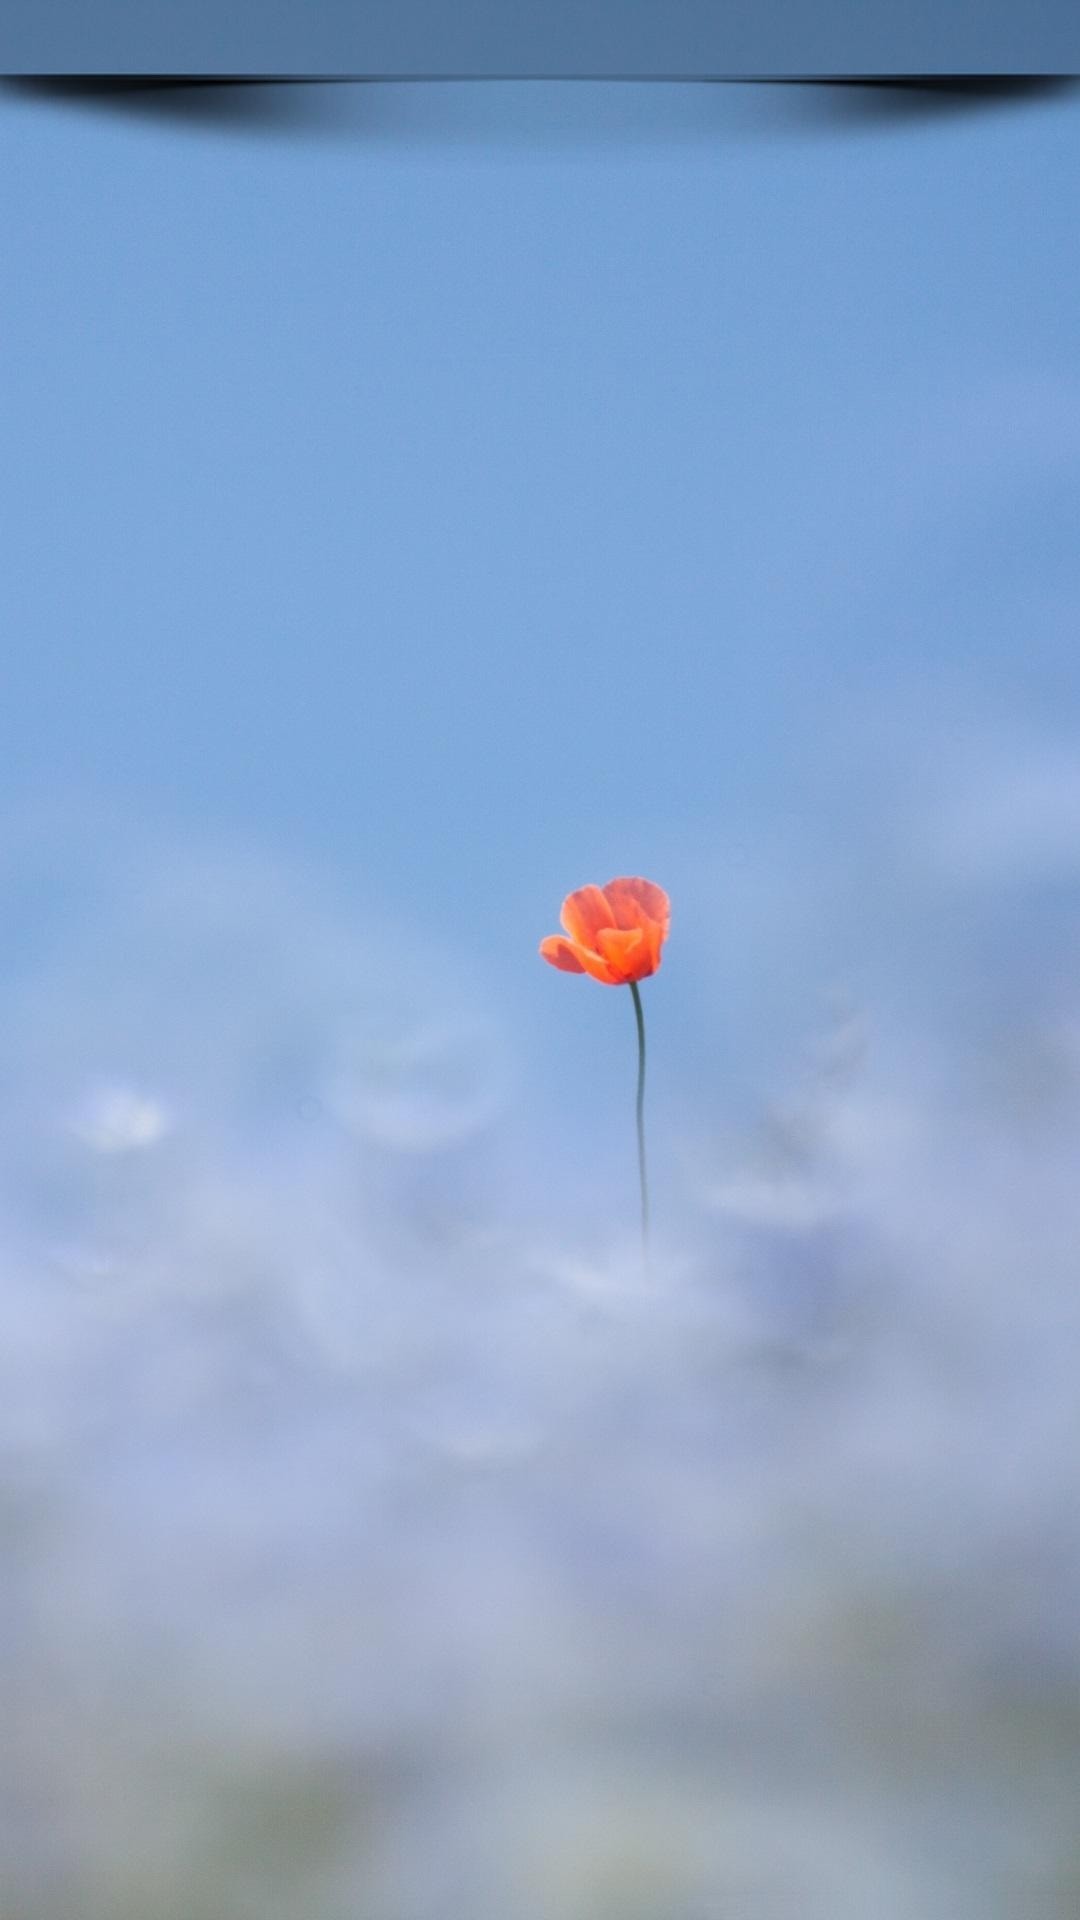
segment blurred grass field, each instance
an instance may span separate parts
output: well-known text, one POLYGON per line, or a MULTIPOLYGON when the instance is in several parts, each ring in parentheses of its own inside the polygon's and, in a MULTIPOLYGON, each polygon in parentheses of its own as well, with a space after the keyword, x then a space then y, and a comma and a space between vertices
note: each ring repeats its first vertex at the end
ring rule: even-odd
POLYGON ((2 1776, 4 1920, 437 1919, 493 1912, 534 1920, 710 1920, 716 1914, 1071 1915, 1080 1889, 1075 1810, 1080 1789, 1075 1248, 1080 1062, 1067 1022, 978 1052, 926 1031, 902 1044, 865 1009, 837 1002, 741 1137, 732 1124, 662 1153, 654 1272, 643 1277, 636 1248, 630 1112, 624 1170, 591 1184, 591 1219, 581 1221, 554 1180, 542 1212, 499 1143, 528 1078, 499 1053, 497 1017, 458 985, 411 996, 396 948, 272 863, 234 867, 220 853, 192 860, 178 895, 188 934, 178 962, 173 917, 149 883, 100 894, 87 909, 87 948, 69 935, 8 983, 3 1057, 2 1776), (235 965, 239 926, 260 967, 235 965))

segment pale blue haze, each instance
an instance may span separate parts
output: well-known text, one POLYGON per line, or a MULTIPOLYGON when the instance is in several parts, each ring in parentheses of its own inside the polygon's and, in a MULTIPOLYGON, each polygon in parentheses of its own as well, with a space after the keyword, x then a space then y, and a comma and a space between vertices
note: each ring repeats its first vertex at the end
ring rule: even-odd
POLYGON ((246 1920, 476 1920, 698 1920, 749 1888, 747 1913, 946 1920, 1076 1909, 1078 1165, 1080 1161, 1080 108, 1074 93, 953 109, 819 92, 585 85, 328 89, 163 104, 0 96, 0 635, 0 1130, 2 1651, 13 1691, 0 1815, 26 1920, 246 1920), (664 968, 646 987, 657 1272, 637 1268, 630 997, 549 970, 535 952, 569 888, 627 871, 660 880, 675 904, 664 968))

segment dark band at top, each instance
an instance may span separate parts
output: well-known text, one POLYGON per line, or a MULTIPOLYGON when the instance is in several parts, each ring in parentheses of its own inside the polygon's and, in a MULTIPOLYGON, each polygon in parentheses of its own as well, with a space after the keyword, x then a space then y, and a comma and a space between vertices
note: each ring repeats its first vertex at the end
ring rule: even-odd
POLYGON ((1074 74, 1080 70, 1080 9, 1073 0, 982 0, 978 8, 953 8, 933 0, 730 0, 229 0, 0 0, 0 72, 8 74, 194 74, 273 78, 440 79, 460 78, 765 79, 883 75, 966 76, 1074 74))

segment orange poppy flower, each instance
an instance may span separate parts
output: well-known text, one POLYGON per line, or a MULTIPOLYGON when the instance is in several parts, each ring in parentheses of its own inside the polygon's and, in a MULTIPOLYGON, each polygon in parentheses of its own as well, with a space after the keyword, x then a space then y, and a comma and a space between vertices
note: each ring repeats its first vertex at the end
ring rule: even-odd
POLYGON ((612 879, 605 887, 586 886, 569 895, 563 903, 560 919, 566 934, 549 936, 540 943, 539 952, 551 965, 568 972, 585 973, 604 984, 616 986, 633 984, 655 973, 661 964, 661 949, 670 929, 670 904, 667 894, 656 884, 635 876, 612 879))

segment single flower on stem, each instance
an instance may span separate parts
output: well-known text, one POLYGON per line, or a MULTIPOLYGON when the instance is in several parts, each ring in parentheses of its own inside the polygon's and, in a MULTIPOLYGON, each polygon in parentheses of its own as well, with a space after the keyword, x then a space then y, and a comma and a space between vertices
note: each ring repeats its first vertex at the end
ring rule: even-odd
POLYGON ((661 949, 669 934, 670 902, 666 892, 655 883, 638 877, 621 877, 602 886, 586 886, 570 894, 563 903, 560 919, 565 932, 541 940, 539 952, 550 964, 563 971, 588 974, 603 985, 629 987, 633 998, 638 1038, 638 1077, 636 1109, 643 1251, 648 1258, 649 1213, 643 1112, 646 1058, 644 1020, 638 983, 656 972, 661 964, 661 949))

